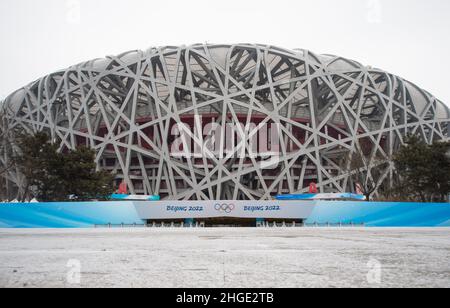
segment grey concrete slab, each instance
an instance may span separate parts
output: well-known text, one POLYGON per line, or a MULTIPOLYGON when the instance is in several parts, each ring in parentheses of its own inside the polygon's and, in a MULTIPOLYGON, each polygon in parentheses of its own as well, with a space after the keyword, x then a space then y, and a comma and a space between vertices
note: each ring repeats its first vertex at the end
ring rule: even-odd
POLYGON ((0 287, 192 287, 196 288, 213 287, 450 287, 450 228, 426 229, 308 228, 248 229, 138 229, 0 230, 0 287), (78 266, 80 270, 80 284, 76 283, 78 266))

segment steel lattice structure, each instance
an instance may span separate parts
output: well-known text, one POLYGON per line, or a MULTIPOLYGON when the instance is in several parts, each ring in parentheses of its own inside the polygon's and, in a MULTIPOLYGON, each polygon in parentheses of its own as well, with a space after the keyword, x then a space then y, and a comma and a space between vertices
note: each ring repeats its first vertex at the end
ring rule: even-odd
MULTIPOLYGON (((2 104, 1 113, 3 142, 11 131, 24 131, 30 133, 46 130, 60 146, 61 151, 85 144, 96 150, 98 166, 116 172, 118 182, 125 181, 133 194, 159 194, 165 198, 180 200, 270 199, 277 194, 307 192, 310 182, 317 182, 321 192, 355 191, 355 185, 349 170, 353 157, 362 151, 361 144, 369 145, 369 152, 364 153, 364 169, 367 174, 367 181, 389 183, 393 176, 393 164, 387 164, 378 178, 371 177, 372 169, 379 165, 380 158, 390 158, 403 142, 407 133, 417 134, 430 143, 436 140, 449 140, 450 111, 445 105, 430 94, 405 80, 382 70, 364 66, 354 61, 335 56, 320 55, 304 50, 286 50, 270 46, 242 44, 238 45, 201 45, 154 48, 144 51, 136 51, 83 63, 49 75, 21 89, 8 97, 2 104), (231 124, 237 126, 255 121, 257 125, 279 123, 281 144, 279 162, 274 169, 261 168, 261 158, 237 157, 231 153, 222 157, 180 158, 171 156, 172 130, 175 123, 184 122, 194 132, 195 116, 203 116, 205 123, 231 124)), ((20 189, 24 180, 18 172, 10 170, 6 177, 20 189)), ((1 164, 7 165, 8 153, 2 153, 1 164)))

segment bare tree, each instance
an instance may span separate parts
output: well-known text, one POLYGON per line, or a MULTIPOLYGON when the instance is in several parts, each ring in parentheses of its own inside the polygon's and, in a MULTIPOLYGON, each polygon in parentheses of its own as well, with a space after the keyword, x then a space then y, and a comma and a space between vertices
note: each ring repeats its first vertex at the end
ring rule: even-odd
POLYGON ((353 191, 360 191, 366 198, 367 202, 371 200, 373 196, 379 189, 388 175, 391 164, 389 160, 386 157, 384 153, 378 153, 370 147, 370 144, 360 140, 355 146, 355 151, 349 154, 347 160, 343 162, 345 168, 350 176, 351 183, 353 191))
POLYGON ((3 115, 3 110, 0 110, 0 179, 1 199, 11 199, 16 198, 22 201, 24 201, 21 187, 17 183, 18 174, 16 158, 16 150, 15 143, 18 130, 11 127, 7 119, 3 115))

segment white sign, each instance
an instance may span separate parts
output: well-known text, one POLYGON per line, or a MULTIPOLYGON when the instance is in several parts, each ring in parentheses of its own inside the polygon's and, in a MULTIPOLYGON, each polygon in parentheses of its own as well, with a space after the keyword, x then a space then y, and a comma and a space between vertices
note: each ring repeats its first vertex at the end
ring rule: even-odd
POLYGON ((158 219, 156 220, 169 219, 210 218, 230 217, 231 218, 252 218, 281 219, 305 219, 310 216, 316 203, 313 201, 277 201, 166 201, 144 202, 133 202, 140 218, 144 220, 158 219))

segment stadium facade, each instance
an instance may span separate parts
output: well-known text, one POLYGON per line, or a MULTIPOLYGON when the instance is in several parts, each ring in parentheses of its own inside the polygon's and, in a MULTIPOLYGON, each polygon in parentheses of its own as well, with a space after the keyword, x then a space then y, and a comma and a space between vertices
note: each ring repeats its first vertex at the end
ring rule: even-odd
MULTIPOLYGON (((271 200, 275 195, 307 192, 311 183, 316 183, 320 192, 354 192, 358 184, 352 174, 364 172, 366 181, 380 183, 380 190, 394 180, 394 167, 389 159, 403 143, 406 135, 415 133, 428 143, 438 140, 448 140, 450 135, 450 112, 448 107, 432 95, 400 77, 338 56, 320 55, 304 50, 289 50, 263 45, 240 44, 236 45, 201 45, 153 48, 146 51, 135 51, 87 62, 53 73, 26 86, 7 97, 1 104, 1 143, 14 143, 14 135, 19 132, 31 133, 47 131, 62 152, 83 144, 96 149, 98 167, 116 173, 117 184, 125 181, 131 194, 154 194, 170 200, 271 200), (360 166, 354 167, 354 161, 360 161, 360 166)), ((24 179, 16 170, 10 169, 4 175, 13 194, 21 195, 24 179)), ((7 167, 10 156, 2 145, 0 164, 7 167)))

